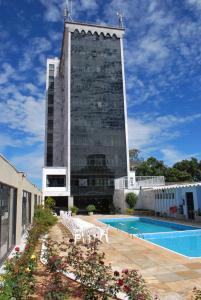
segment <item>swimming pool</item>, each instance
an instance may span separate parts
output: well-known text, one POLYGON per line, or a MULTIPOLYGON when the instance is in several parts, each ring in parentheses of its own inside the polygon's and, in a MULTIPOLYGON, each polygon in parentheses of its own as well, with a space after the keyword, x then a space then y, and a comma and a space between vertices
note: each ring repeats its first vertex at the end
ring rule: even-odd
POLYGON ((166 221, 157 220, 149 218, 134 217, 132 218, 121 218, 103 219, 99 219, 99 221, 118 229, 142 238, 147 241, 180 254, 192 258, 201 257, 201 228, 197 227, 180 224, 166 221))

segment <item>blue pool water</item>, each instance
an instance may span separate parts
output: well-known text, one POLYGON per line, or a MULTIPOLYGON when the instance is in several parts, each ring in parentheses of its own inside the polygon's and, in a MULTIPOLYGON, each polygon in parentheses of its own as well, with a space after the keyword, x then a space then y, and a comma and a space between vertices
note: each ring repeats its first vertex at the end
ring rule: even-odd
POLYGON ((136 217, 132 218, 126 218, 100 219, 99 221, 126 232, 133 234, 150 242, 168 249, 183 255, 190 257, 201 257, 201 228, 179 224, 171 222, 162 221, 156 220, 149 218, 141 218, 136 217))

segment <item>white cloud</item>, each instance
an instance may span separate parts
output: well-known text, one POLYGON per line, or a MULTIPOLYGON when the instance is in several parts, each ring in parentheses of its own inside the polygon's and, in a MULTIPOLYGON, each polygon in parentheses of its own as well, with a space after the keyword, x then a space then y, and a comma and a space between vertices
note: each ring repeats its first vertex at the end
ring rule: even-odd
POLYGON ((81 4, 83 10, 91 9, 93 10, 98 8, 98 5, 96 0, 80 0, 80 4, 81 4))
POLYGON ((44 164, 43 157, 43 150, 40 146, 39 148, 36 148, 36 150, 30 153, 26 154, 19 155, 17 156, 13 156, 11 159, 12 162, 16 167, 19 171, 25 172, 25 173, 31 181, 32 180, 40 180, 42 175, 42 168, 44 164))
POLYGON ((19 147, 21 145, 21 141, 18 139, 17 139, 14 137, 7 134, 4 134, 3 132, 1 133, 0 134, 0 151, 3 152, 6 148, 7 147, 19 147))
POLYGON ((201 118, 201 114, 197 114, 189 116, 179 117, 180 116, 170 115, 162 116, 152 113, 152 114, 134 118, 128 117, 128 130, 129 144, 130 148, 136 148, 140 150, 146 151, 152 149, 160 151, 167 143, 167 142, 172 141, 176 138, 180 137, 183 133, 179 126, 183 124, 187 124, 197 120, 201 118))
POLYGON ((35 67, 36 76, 38 85, 44 85, 46 81, 46 70, 45 68, 37 67, 36 69, 35 67))
POLYGON ((192 154, 186 154, 179 151, 172 147, 168 147, 161 150, 159 151, 162 153, 164 162, 168 165, 172 165, 177 162, 186 159, 191 159, 189 158, 194 157, 198 155, 194 153, 192 154))
POLYGON ((196 8, 201 9, 201 0, 187 0, 187 4, 188 2, 191 6, 192 5, 196 6, 196 8))
MULTIPOLYGON (((17 92, 14 99, 11 98, 8 100, 0 103, 0 123, 7 125, 9 128, 22 131, 32 137, 34 142, 39 141, 44 141, 44 122, 45 110, 44 99, 37 99, 31 96, 25 96, 18 92, 17 92)), ((25 141, 26 143, 26 136, 25 141)))
POLYGON ((147 146, 152 143, 156 136, 160 134, 160 129, 153 124, 147 123, 147 124, 142 121, 141 121, 138 119, 134 119, 128 118, 128 133, 130 149, 131 148, 135 147, 133 148, 141 149, 147 146))
POLYGON ((40 0, 41 4, 45 7, 45 12, 44 16, 45 20, 52 22, 59 22, 63 21, 63 17, 64 1, 56 0, 40 0))
POLYGON ((4 63, 2 66, 2 73, 0 75, 0 84, 4 84, 8 82, 9 82, 10 78, 14 75, 12 74, 15 74, 15 71, 13 67, 9 64, 8 63, 4 63))
POLYGON ((36 37, 31 39, 30 39, 28 44, 25 48, 23 52, 23 56, 21 60, 19 62, 18 71, 21 72, 27 71, 33 69, 34 60, 36 59, 39 60, 39 63, 43 62, 44 65, 44 58, 43 54, 46 53, 52 49, 52 45, 48 38, 42 37, 36 37))
POLYGON ((38 93, 38 89, 37 86, 31 83, 26 83, 23 88, 27 89, 31 94, 37 94, 38 93))
POLYGON ((50 39, 55 42, 57 43, 55 44, 61 43, 62 39, 62 32, 59 32, 52 30, 51 31, 50 30, 48 34, 50 38, 50 39))

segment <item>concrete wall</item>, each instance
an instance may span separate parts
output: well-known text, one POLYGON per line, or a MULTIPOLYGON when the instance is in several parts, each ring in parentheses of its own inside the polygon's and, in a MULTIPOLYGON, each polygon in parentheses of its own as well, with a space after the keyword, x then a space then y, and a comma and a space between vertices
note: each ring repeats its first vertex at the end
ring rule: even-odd
POLYGON ((201 187, 197 187, 197 203, 198 209, 201 209, 201 187))
POLYGON ((128 193, 134 193, 138 196, 138 200, 136 205, 135 208, 138 209, 152 209, 152 205, 149 201, 148 195, 146 195, 146 192, 138 189, 134 190, 130 190, 124 189, 126 190, 115 190, 114 193, 113 199, 113 203, 116 209, 122 213, 124 213, 126 209, 128 206, 126 202, 126 197, 128 193), (151 208, 146 208, 146 207, 150 207, 151 208))
POLYGON ((143 210, 154 210, 155 202, 155 194, 153 190, 151 189, 140 189, 138 197, 139 207, 136 207, 143 210))
POLYGON ((186 193, 191 192, 193 193, 194 205, 194 210, 196 211, 200 208, 201 210, 201 186, 190 186, 190 183, 189 186, 168 187, 166 186, 155 189, 151 188, 147 189, 144 188, 139 190, 115 190, 113 200, 114 206, 123 214, 128 206, 126 203, 126 195, 131 192, 132 192, 138 195, 138 199, 137 204, 135 208, 145 210, 152 210, 161 214, 165 214, 170 217, 179 218, 178 214, 179 212, 179 206, 183 206, 183 218, 188 219, 188 213, 186 197, 186 193), (170 207, 177 206, 177 213, 171 213, 170 207), (155 199, 155 194, 162 194, 162 199, 155 199), (168 196, 174 194, 174 199, 168 196))
POLYGON ((34 195, 35 195, 42 200, 42 194, 40 190, 34 185, 28 181, 24 173, 20 172, 17 171, 4 157, 0 155, 0 183, 13 187, 17 189, 17 202, 16 223, 16 244, 20 243, 22 232, 22 206, 23 190, 27 191, 27 192, 31 193, 31 219, 33 218, 34 212, 34 195))
POLYGON ((164 196, 160 199, 155 200, 155 210, 159 212, 160 213, 166 213, 168 217, 169 216, 173 217, 178 218, 179 211, 179 207, 183 207, 183 218, 187 219, 189 218, 188 214, 187 201, 186 193, 192 192, 193 194, 194 206, 194 211, 197 211, 200 206, 201 209, 201 186, 191 186, 189 183, 189 186, 168 187, 162 188, 155 190, 155 194, 160 193, 164 196), (170 207, 174 206, 178 207, 177 208, 177 213, 173 214, 170 211, 170 207), (174 199, 169 199, 165 197, 165 195, 170 193, 174 193, 174 199))

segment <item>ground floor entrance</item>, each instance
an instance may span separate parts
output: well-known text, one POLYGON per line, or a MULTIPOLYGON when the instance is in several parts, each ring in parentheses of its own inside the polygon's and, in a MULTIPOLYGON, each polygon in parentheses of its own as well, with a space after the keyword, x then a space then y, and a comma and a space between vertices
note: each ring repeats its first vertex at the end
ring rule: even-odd
POLYGON ((186 192, 186 200, 187 206, 188 218, 190 219, 194 219, 194 205, 193 192, 186 192))
POLYGON ((96 209, 95 213, 109 213, 113 202, 113 196, 111 195, 99 196, 95 195, 91 195, 87 196, 74 196, 74 205, 78 207, 79 208, 79 212, 85 212, 87 211, 86 208, 89 204, 91 204, 95 205, 96 209))
MULTIPOLYGON (((68 204, 68 196, 52 196, 51 199, 52 197, 55 201, 55 206, 54 211, 59 215, 60 210, 65 210, 65 211, 69 209, 68 204)), ((44 198, 47 199, 47 197, 44 198)))

